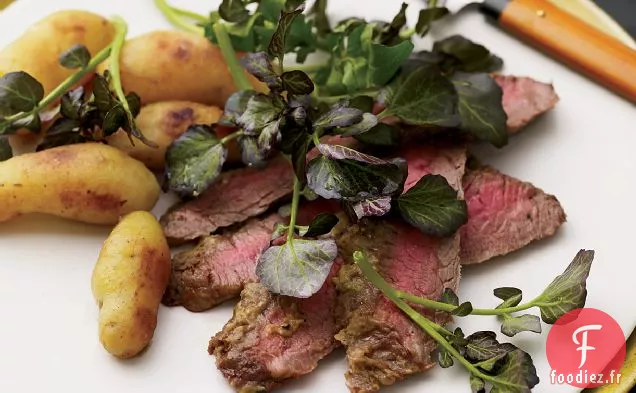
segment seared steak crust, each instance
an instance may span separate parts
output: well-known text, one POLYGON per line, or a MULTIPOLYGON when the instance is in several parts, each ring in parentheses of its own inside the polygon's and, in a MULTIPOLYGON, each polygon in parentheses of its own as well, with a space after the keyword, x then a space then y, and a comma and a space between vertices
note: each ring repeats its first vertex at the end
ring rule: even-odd
POLYGON ((223 173, 216 182, 196 199, 175 206, 160 219, 165 233, 171 244, 175 245, 198 239, 215 232, 220 228, 228 227, 264 213, 269 209, 271 205, 287 197, 292 193, 294 173, 286 159, 281 156, 271 160, 266 169, 243 168, 223 173))
POLYGON ((340 345, 333 337, 337 331, 335 317, 336 293, 332 280, 342 264, 342 259, 337 259, 330 276, 321 290, 309 299, 297 299, 271 294, 265 287, 258 283, 246 285, 235 308, 233 317, 225 326, 209 343, 209 353, 216 357, 217 366, 232 386, 241 392, 255 392, 268 391, 284 383, 313 371, 319 361, 340 345))
POLYGON ((172 272, 169 285, 163 300, 164 304, 171 306, 182 305, 188 310, 197 312, 206 310, 227 300, 238 296, 246 283, 258 281, 255 272, 255 266, 262 251, 269 245, 272 231, 276 223, 283 220, 279 215, 273 214, 264 219, 252 219, 239 229, 222 235, 214 235, 204 238, 194 249, 175 255, 172 262, 172 272))
POLYGON ((468 170, 462 182, 468 207, 469 220, 461 229, 461 264, 473 264, 480 263, 522 248, 530 243, 553 235, 566 220, 566 215, 557 198, 526 182, 521 181, 501 173, 491 167, 486 166, 468 170))

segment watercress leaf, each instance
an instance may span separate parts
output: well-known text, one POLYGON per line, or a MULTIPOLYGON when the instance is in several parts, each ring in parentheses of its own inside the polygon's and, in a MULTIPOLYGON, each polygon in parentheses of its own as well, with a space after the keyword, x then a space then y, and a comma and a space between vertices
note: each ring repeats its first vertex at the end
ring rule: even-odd
POLYGON ((428 234, 445 237, 451 235, 467 222, 467 206, 465 201, 458 199, 457 191, 451 187, 442 175, 426 175, 418 181, 416 185, 397 198, 397 206, 402 216, 407 222, 428 234))
POLYGON ((359 95, 349 100, 349 107, 355 108, 360 110, 365 113, 372 112, 375 104, 375 100, 372 97, 364 95, 359 95))
POLYGON ((59 60, 60 64, 64 67, 70 69, 79 69, 87 67, 91 59, 91 55, 88 49, 83 45, 77 44, 61 54, 59 60))
POLYGON ((300 183, 304 187, 307 182, 306 172, 307 162, 307 154, 312 141, 309 135, 305 133, 303 133, 300 139, 298 139, 293 147, 292 154, 292 163, 296 176, 300 183))
POLYGON ((37 146, 36 151, 40 151, 50 149, 55 147, 73 144, 83 143, 87 141, 79 132, 72 131, 68 132, 60 132, 53 134, 47 133, 41 143, 37 146))
POLYGON ((344 137, 353 136, 359 135, 367 132, 379 124, 379 122, 376 116, 370 113, 364 113, 361 121, 355 124, 346 127, 342 127, 335 129, 335 133, 340 135, 344 137))
POLYGON ((406 176, 406 172, 402 161, 386 161, 356 152, 346 148, 338 147, 320 148, 319 144, 319 149, 323 154, 309 162, 307 169, 308 186, 317 194, 326 199, 339 199, 354 202, 361 201, 381 196, 389 196, 401 192, 406 176))
POLYGON ((311 79, 307 74, 302 71, 294 70, 295 71, 284 72, 281 76, 282 84, 284 90, 291 94, 296 95, 306 95, 311 94, 314 90, 314 85, 311 79))
POLYGON ((47 131, 46 136, 74 132, 79 133, 82 125, 80 121, 78 120, 67 118, 58 118, 53 124, 47 131))
POLYGON ((282 11, 280 17, 277 27, 272 37, 268 47, 268 54, 274 58, 278 58, 281 63, 283 62, 284 56, 286 49, 286 41, 289 30, 296 17, 302 13, 305 8, 302 6, 293 11, 282 11))
POLYGON ((241 59, 241 63, 246 70, 256 77, 259 80, 267 84, 270 89, 277 89, 281 87, 281 81, 278 75, 274 71, 268 56, 266 52, 260 52, 256 53, 249 53, 241 59))
POLYGON ((471 392, 474 393, 485 393, 485 381, 478 377, 473 374, 470 374, 470 382, 471 392))
POLYGON ((518 317, 514 317, 505 315, 501 326, 501 332, 507 336, 512 337, 518 333, 525 331, 529 331, 537 333, 541 333, 541 322, 538 316, 527 314, 525 314, 518 317))
POLYGON ((446 66, 456 71, 473 72, 493 72, 501 69, 503 62, 500 58, 494 55, 485 47, 459 35, 454 35, 442 40, 434 43, 433 51, 439 53, 446 55, 452 59, 451 64, 446 66))
POLYGON ((166 171, 170 189, 184 196, 197 196, 211 185, 217 178, 227 157, 227 149, 222 145, 211 127, 203 125, 193 125, 173 142, 168 149, 166 155, 167 166, 166 171))
POLYGON ((293 22, 290 27, 285 44, 285 48, 286 52, 294 52, 296 55, 296 62, 300 63, 304 63, 309 54, 315 52, 317 45, 317 40, 313 30, 312 22, 307 21, 305 15, 300 14, 293 22))
POLYGON ((62 116, 69 119, 78 120, 80 117, 80 112, 82 105, 82 99, 84 94, 84 90, 83 86, 78 88, 70 91, 62 96, 61 101, 60 108, 60 112, 62 116))
POLYGON ((137 117, 139 115, 141 108, 141 99, 138 94, 134 93, 135 92, 131 92, 126 95, 126 100, 128 104, 130 112, 133 118, 137 117))
POLYGON ((429 32, 431 27, 434 22, 444 17, 449 14, 449 10, 444 7, 437 7, 433 8, 427 8, 420 11, 417 23, 415 29, 418 34, 423 37, 429 32))
MULTIPOLYGON (((496 370, 500 368, 504 361, 507 354, 507 352, 503 352, 498 355, 491 358, 473 363, 474 366, 486 371, 491 372, 496 372, 496 370)), ((516 349, 517 348, 511 345, 510 350, 516 349)), ((505 346, 508 344, 501 344, 505 346)))
POLYGON ((393 44, 396 40, 400 41, 400 31, 406 26, 407 22, 406 15, 406 11, 408 7, 408 3, 402 3, 400 10, 396 16, 394 17, 392 21, 382 33, 379 40, 381 44, 385 45, 389 45, 393 44))
POLYGON ((280 120, 275 120, 265 126, 259 135, 257 141, 258 147, 260 151, 263 155, 267 155, 280 140, 280 134, 279 130, 280 120))
POLYGON ((482 73, 475 74, 463 73, 458 72, 453 75, 452 80, 457 90, 459 97, 459 113, 461 117, 461 129, 480 140, 489 142, 498 147, 503 147, 508 143, 507 121, 508 116, 503 108, 502 101, 503 91, 490 75, 482 73))
POLYGON ((326 12, 328 1, 326 0, 316 0, 309 13, 317 30, 319 36, 323 37, 324 36, 331 32, 331 27, 329 19, 326 12))
POLYGON ((466 359, 472 362, 477 362, 487 360, 505 354, 517 348, 510 344, 501 344, 497 341, 495 332, 489 331, 480 331, 470 335, 466 338, 468 342, 465 349, 465 355, 466 359))
POLYGON ((542 320, 549 324, 553 324, 559 318, 568 312, 581 308, 585 305, 587 295, 586 282, 594 257, 594 251, 588 250, 580 250, 570 264, 563 273, 555 278, 549 286, 545 289, 541 295, 533 300, 533 304, 540 308, 542 320))
POLYGON ((4 136, 0 137, 0 162, 5 161, 13 157, 13 151, 11 145, 10 145, 8 137, 4 136))
POLYGON ((391 208, 391 204, 392 198, 389 196, 381 196, 372 198, 357 202, 356 202, 351 205, 351 209, 355 215, 357 219, 362 219, 363 217, 378 216, 376 217, 384 216, 390 212, 391 208))
POLYGON ((258 137, 250 136, 243 136, 238 139, 238 143, 241 151, 242 160, 245 165, 249 167, 258 168, 264 168, 267 164, 267 155, 260 149, 258 141, 258 137))
POLYGON ((452 82, 446 78, 434 67, 420 67, 406 78, 396 90, 388 104, 385 114, 397 116, 407 123, 415 125, 428 126, 455 127, 460 124, 457 108, 458 104, 458 95, 452 82))
POLYGON ((110 110, 113 106, 115 101, 109 87, 109 83, 106 77, 99 75, 97 75, 94 80, 93 85, 94 105, 101 111, 105 113, 110 110))
POLYGON ((521 302, 522 298, 522 291, 516 288, 510 287, 504 287, 500 288, 497 288, 493 291, 495 296, 503 300, 504 300, 500 305, 495 308, 505 308, 517 306, 521 302))
POLYGON ((536 373, 536 369, 529 354, 517 348, 507 354, 504 361, 495 378, 491 378, 492 387, 489 393, 529 393, 533 387, 539 383, 539 379, 536 373))
POLYGON ((287 120, 287 124, 280 129, 281 135, 281 140, 278 146, 279 150, 286 154, 292 154, 303 144, 310 138, 310 134, 307 132, 307 128, 299 126, 299 127, 290 126, 291 121, 287 120))
POLYGON ((272 292, 283 295, 301 298, 308 298, 320 290, 328 276, 332 265, 337 255, 337 245, 333 239, 316 240, 300 239, 294 239, 282 245, 270 247, 260 256, 256 268, 256 274, 260 282, 272 292))
POLYGON ((440 298, 440 302, 456 306, 459 306, 459 301, 458 297, 455 293, 451 288, 445 288, 440 298))
POLYGON ((442 346, 438 346, 438 364, 443 368, 449 368, 449 367, 453 366, 454 362, 452 355, 442 346))
POLYGON ((274 24, 275 24, 279 17, 281 12, 285 9, 286 1, 284 0, 260 0, 257 10, 258 13, 262 14, 265 20, 274 24))
POLYGON ((399 129, 394 126, 384 123, 378 123, 378 124, 365 133, 354 135, 355 139, 367 144, 371 145, 391 147, 398 146, 401 141, 401 135, 399 129))
POLYGON ((125 110, 121 104, 116 104, 105 115, 102 128, 104 133, 108 135, 112 134, 116 132, 121 128, 125 126, 127 121, 127 115, 125 110))
POLYGON ((457 316, 463 317, 468 315, 473 311, 473 307, 471 303, 469 302, 465 302, 461 304, 458 307, 451 311, 451 314, 457 316))
POLYGON ((248 135, 255 134, 270 123, 280 116, 284 108, 280 104, 278 100, 275 100, 270 96, 262 94, 256 94, 249 99, 246 109, 237 120, 238 124, 243 127, 245 131, 248 135))
POLYGON ((245 21, 249 16, 249 12, 246 8, 243 0, 223 0, 219 8, 219 15, 226 21, 239 23, 245 21))
POLYGON ((33 110, 43 98, 44 94, 44 90, 42 84, 26 72, 18 71, 20 72, 11 72, 0 77, 0 115, 9 116, 21 112, 27 112, 33 110))
POLYGON ((370 46, 369 57, 368 83, 362 88, 367 88, 377 86, 384 86, 397 74, 402 64, 410 55, 414 48, 414 44, 410 41, 405 41, 393 46, 388 46, 380 44, 373 44, 370 46))
POLYGON ((326 129, 328 130, 339 127, 348 127, 361 122, 363 119, 363 112, 358 109, 345 106, 335 105, 327 112, 318 118, 314 123, 314 128, 319 129, 326 129))
POLYGON ((277 240, 279 238, 284 235, 287 231, 289 227, 288 226, 281 223, 277 223, 275 226, 271 236, 271 241, 277 240))
POLYGON ((13 130, 26 129, 34 133, 39 133, 42 128, 42 122, 40 117, 38 113, 34 113, 22 119, 13 122, 12 126, 13 130))
POLYGON ((251 98, 258 94, 258 93, 253 90, 244 90, 233 93, 226 102, 223 115, 220 123, 224 125, 233 125, 238 124, 238 119, 246 110, 249 102, 251 98))
POLYGON ((321 236, 327 234, 338 224, 339 220, 337 216, 333 214, 325 213, 321 213, 316 216, 312 221, 309 226, 308 231, 304 235, 304 237, 316 237, 321 236))

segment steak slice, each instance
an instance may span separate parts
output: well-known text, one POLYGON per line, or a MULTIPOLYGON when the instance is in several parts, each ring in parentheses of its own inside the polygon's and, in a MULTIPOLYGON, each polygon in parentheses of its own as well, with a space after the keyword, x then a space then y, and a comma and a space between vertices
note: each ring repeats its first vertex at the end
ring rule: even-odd
POLYGON ((243 168, 221 174, 220 179, 194 200, 179 204, 169 210, 161 219, 165 234, 172 245, 180 244, 203 237, 215 232, 220 228, 228 227, 264 213, 273 204, 289 196, 293 189, 293 178, 294 174, 285 158, 281 156, 271 160, 266 169, 243 168))
POLYGON ((271 294, 265 287, 258 283, 248 284, 242 292, 240 301, 235 305, 233 317, 216 336, 211 339, 209 345, 209 354, 216 356, 216 365, 232 386, 241 392, 255 392, 268 391, 284 383, 313 371, 319 361, 340 345, 333 337, 337 331, 335 318, 336 292, 332 279, 342 264, 340 257, 334 264, 330 276, 318 293, 307 299, 299 299, 271 294))
POLYGON ((558 102, 559 98, 551 84, 542 83, 531 78, 501 75, 493 75, 493 77, 502 89, 503 93, 503 106, 504 110, 508 116, 507 124, 509 133, 514 134, 518 132, 529 123, 540 115, 554 108, 558 102))
POLYGON ((206 310, 234 297, 238 296, 246 283, 258 281, 255 272, 255 266, 259 257, 264 249, 269 245, 273 229, 276 223, 284 220, 275 213, 263 219, 252 219, 239 229, 222 235, 214 235, 204 238, 194 249, 176 255, 172 262, 172 272, 169 285, 162 302, 169 306, 181 305, 191 311, 198 312, 206 310))
POLYGON ((557 199, 530 184, 503 174, 491 167, 486 166, 475 169, 469 169, 463 181, 463 186, 468 208, 469 220, 461 229, 461 264, 473 264, 480 263, 522 248, 532 242, 553 235, 566 220, 566 215, 557 199))
MULTIPOLYGON (((376 392, 382 385, 389 385, 410 375, 424 371, 435 365, 431 355, 437 344, 386 298, 363 275, 358 266, 349 261, 340 271, 336 281, 338 296, 337 320, 343 325, 336 338, 346 346, 348 369, 346 376, 347 385, 353 393, 376 392)), ((348 228, 338 239, 339 250, 345 258, 350 258, 356 250, 365 250, 378 271, 393 287, 417 295, 437 300, 445 288, 457 289, 460 275, 460 261, 459 256, 460 238, 458 233, 448 238, 438 238, 426 235, 419 230, 401 221, 393 220, 374 221, 366 220, 348 228)), ((414 185, 425 174, 442 174, 462 195, 461 184, 466 158, 465 148, 438 149, 430 148, 410 148, 401 152, 400 156, 410 158, 408 187, 414 185)), ((449 314, 427 312, 437 323, 444 324, 450 320, 449 314)))

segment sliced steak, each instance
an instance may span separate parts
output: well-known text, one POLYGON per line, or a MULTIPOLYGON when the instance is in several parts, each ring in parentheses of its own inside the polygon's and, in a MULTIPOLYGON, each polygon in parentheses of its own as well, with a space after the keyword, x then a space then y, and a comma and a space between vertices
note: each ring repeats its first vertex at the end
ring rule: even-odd
POLYGON ((216 357, 217 367, 234 388, 241 392, 255 392, 268 391, 275 387, 313 371, 319 361, 340 345, 333 337, 337 331, 335 318, 336 292, 332 279, 342 264, 342 260, 338 259, 333 268, 330 276, 320 291, 309 299, 298 299, 274 295, 260 284, 248 284, 241 294, 241 300, 235 305, 233 317, 225 326, 209 343, 209 353, 216 357))
POLYGON ((258 281, 255 272, 255 266, 259 257, 264 249, 269 245, 273 229, 276 223, 284 220, 275 213, 263 219, 252 219, 239 229, 222 235, 214 235, 204 238, 194 249, 176 255, 172 262, 172 272, 169 285, 163 299, 164 304, 171 306, 181 305, 190 311, 199 312, 213 307, 224 301, 238 296, 246 283, 258 281))
MULTIPOLYGON (((338 299, 337 318, 343 327, 335 337, 346 346, 348 369, 346 376, 347 385, 353 393, 376 392, 382 385, 389 385, 410 375, 427 370, 435 364, 430 355, 436 347, 436 343, 366 280, 358 267, 350 262, 341 269, 336 281, 338 299)), ((369 220, 350 227, 338 239, 339 250, 344 257, 350 257, 356 250, 364 250, 384 278, 395 288, 432 299, 438 299, 445 288, 456 290, 460 275, 460 262, 459 255, 460 241, 459 233, 449 238, 437 238, 425 235, 419 230, 401 221, 394 220, 373 221, 369 220)), ((408 186, 412 186, 423 176, 430 173, 444 175, 461 193, 461 184, 467 152, 462 148, 443 150, 413 148, 403 151, 400 155, 410 158, 408 186), (413 162, 422 162, 417 165, 412 168, 413 162)), ((442 325, 450 320, 447 314, 437 313, 428 315, 442 325)))
POLYGON ((510 134, 515 134, 538 116, 554 108, 558 102, 559 98, 551 84, 543 83, 527 77, 522 77, 499 75, 492 76, 502 89, 503 93, 503 107, 508 116, 507 126, 510 134))
POLYGON ((522 248, 531 242, 553 235, 566 219, 564 211, 557 199, 530 184, 505 175, 488 166, 468 170, 463 181, 464 192, 468 207, 469 219, 467 224, 461 228, 461 264, 471 264, 480 263, 522 248))
POLYGON ((175 206, 160 219, 165 233, 171 244, 179 244, 194 240, 215 232, 220 228, 228 227, 263 213, 269 209, 271 205, 287 197, 292 193, 294 174, 285 158, 277 157, 271 161, 265 170, 245 168, 223 173, 217 181, 196 199, 175 206))

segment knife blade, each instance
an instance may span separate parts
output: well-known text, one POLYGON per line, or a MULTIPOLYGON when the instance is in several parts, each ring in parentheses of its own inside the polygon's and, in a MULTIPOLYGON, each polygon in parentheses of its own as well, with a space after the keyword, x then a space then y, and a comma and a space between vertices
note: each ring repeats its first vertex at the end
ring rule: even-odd
POLYGON ((482 0, 478 1, 460 0, 446 0, 445 5, 451 12, 457 12, 468 5, 477 3, 479 11, 504 30, 529 44, 630 101, 636 104, 636 50, 632 49, 610 36, 545 0, 482 0))

